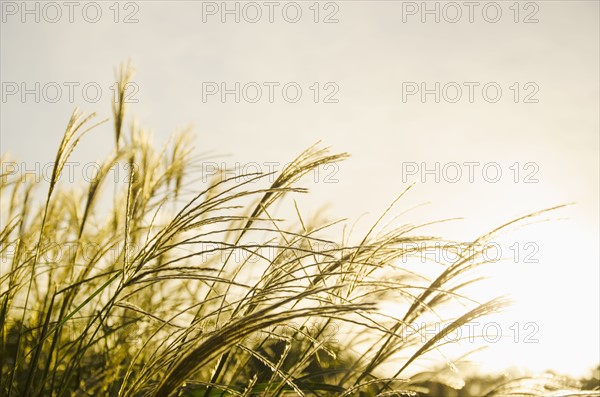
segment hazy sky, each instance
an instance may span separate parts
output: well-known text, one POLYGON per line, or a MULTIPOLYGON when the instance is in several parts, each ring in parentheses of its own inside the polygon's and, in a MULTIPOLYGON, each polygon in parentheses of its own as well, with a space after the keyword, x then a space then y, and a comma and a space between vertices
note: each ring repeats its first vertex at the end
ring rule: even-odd
MULTIPOLYGON (((321 203, 330 203, 329 215, 354 219, 365 213, 371 214, 360 224, 368 225, 410 183, 419 182, 398 206, 398 212, 420 203, 431 202, 403 216, 408 223, 455 217, 466 219, 435 230, 449 237, 471 238, 517 216, 558 204, 576 202, 574 206, 543 217, 552 220, 516 231, 506 245, 519 243, 521 258, 528 253, 522 246, 534 242, 536 263, 517 262, 502 271, 491 285, 497 294, 512 293, 520 302, 503 319, 503 330, 515 322, 539 324, 538 344, 508 343, 492 347, 493 366, 522 365, 535 369, 549 367, 578 374, 598 362, 599 220, 599 5, 598 1, 473 2, 428 2, 424 11, 422 2, 366 1, 243 3, 158 1, 76 3, 69 22, 69 7, 62 2, 46 3, 27 2, 28 14, 20 2, 2 2, 1 36, 1 150, 26 163, 51 161, 73 107, 109 118, 114 68, 129 57, 136 66, 131 109, 140 124, 153 130, 156 142, 163 142, 174 129, 194 124, 197 150, 227 155, 216 161, 228 165, 271 162, 285 163, 318 139, 335 150, 351 152, 353 158, 319 174, 312 198, 300 202, 307 211, 316 210, 321 203), (221 89, 234 90, 239 82, 239 104, 233 92, 221 97, 221 89), (34 92, 23 96, 23 88, 34 92)), ((115 142, 109 124, 89 135, 76 151, 74 159, 84 162, 102 159, 115 142)))

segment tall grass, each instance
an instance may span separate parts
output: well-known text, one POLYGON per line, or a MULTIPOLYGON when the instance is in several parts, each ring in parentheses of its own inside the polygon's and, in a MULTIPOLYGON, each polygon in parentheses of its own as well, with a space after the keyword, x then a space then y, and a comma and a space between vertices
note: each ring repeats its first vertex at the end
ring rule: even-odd
MULTIPOLYGON (((124 92, 133 73, 129 67, 121 69, 118 99, 114 105, 115 148, 102 164, 96 178, 84 185, 66 187, 60 180, 65 164, 85 133, 97 126, 95 115, 72 114, 56 154, 52 176, 48 184, 8 172, 1 175, 2 218, 0 235, 2 255, 0 309, 2 373, 0 391, 4 396, 158 396, 367 396, 420 395, 427 380, 455 384, 455 364, 448 360, 446 369, 411 370, 412 366, 445 343, 444 336, 468 322, 502 309, 508 302, 500 297, 480 304, 461 295, 461 290, 478 279, 470 277, 474 268, 484 264, 482 244, 510 223, 469 244, 453 262, 440 267, 438 275, 431 280, 409 271, 402 263, 424 250, 437 249, 438 238, 419 233, 422 225, 384 225, 390 207, 364 236, 353 244, 347 234, 337 241, 329 237, 340 222, 303 218, 295 200, 308 191, 298 185, 301 178, 321 166, 346 159, 346 154, 332 154, 325 148, 311 146, 278 174, 260 173, 233 176, 223 172, 206 183, 198 169, 203 159, 194 155, 188 133, 176 134, 163 148, 154 148, 147 134, 134 125, 126 132, 124 92), (450 326, 423 342, 415 324, 450 321, 450 326), (278 219, 276 205, 282 202, 293 203, 293 218, 278 219), (129 173, 110 189, 110 170, 119 164, 129 173), (398 315, 385 315, 378 304, 384 300, 398 302, 398 315), (460 316, 442 317, 447 305, 464 308, 460 316), (396 370, 392 377, 381 369, 391 363, 396 370), (48 189, 39 201, 40 189, 48 189)), ((524 381, 502 386, 492 395, 515 395, 538 388, 524 381)), ((567 387, 562 383, 544 389, 539 395, 567 387)))

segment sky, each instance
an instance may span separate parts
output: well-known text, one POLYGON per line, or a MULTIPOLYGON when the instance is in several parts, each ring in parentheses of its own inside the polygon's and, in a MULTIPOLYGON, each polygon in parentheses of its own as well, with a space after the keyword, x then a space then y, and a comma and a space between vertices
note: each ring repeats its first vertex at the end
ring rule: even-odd
MULTIPOLYGON (((481 368, 493 370, 514 366, 536 370, 552 369, 580 376, 599 362, 599 303, 599 5, 597 1, 472 2, 339 1, 255 2, 150 1, 120 2, 2 2, 2 22, 0 26, 2 96, 0 130, 1 151, 30 169, 51 161, 74 106, 107 119, 114 90, 114 70, 129 58, 137 68, 130 92, 130 109, 138 123, 152 131, 155 142, 164 142, 172 132, 193 125, 196 151, 215 153, 218 165, 280 169, 302 150, 319 140, 335 152, 350 152, 351 159, 315 174, 310 197, 300 202, 305 212, 318 211, 325 203, 330 217, 360 218, 358 230, 366 229, 408 185, 417 183, 397 205, 396 214, 413 207, 401 220, 414 223, 457 217, 464 219, 431 229, 449 238, 470 239, 520 215, 565 203, 573 205, 541 216, 538 222, 514 229, 503 240, 514 260, 496 271, 495 278, 478 293, 510 294, 517 302, 499 321, 506 333, 511 325, 534 323, 539 329, 536 343, 497 342, 481 355, 481 368)), ((87 136, 74 155, 74 162, 99 161, 115 142, 108 124, 87 136)))

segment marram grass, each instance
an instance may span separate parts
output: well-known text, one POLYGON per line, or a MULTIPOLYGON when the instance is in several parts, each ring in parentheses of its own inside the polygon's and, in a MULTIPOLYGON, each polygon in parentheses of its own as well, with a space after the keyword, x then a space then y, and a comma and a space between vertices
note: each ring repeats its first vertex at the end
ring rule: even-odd
MULTIPOLYGON (((420 226, 381 225, 387 211, 356 244, 328 239, 328 231, 339 223, 303 219, 295 201, 292 220, 278 219, 276 204, 301 199, 306 190, 297 184, 301 177, 326 164, 344 160, 347 154, 333 154, 318 146, 309 147, 279 174, 245 174, 242 179, 223 174, 203 184, 187 133, 175 135, 167 145, 156 150, 145 133, 134 125, 124 132, 125 109, 124 92, 132 73, 129 67, 121 68, 118 101, 113 105, 115 149, 100 166, 97 177, 85 185, 66 187, 59 181, 63 168, 83 136, 97 125, 94 114, 86 116, 76 110, 70 118, 56 154, 52 175, 48 184, 8 173, 0 175, 1 221, 0 359, 2 363, 0 390, 1 396, 225 396, 428 396, 424 383, 429 380, 456 385, 457 365, 449 360, 444 368, 433 367, 424 372, 410 368, 443 344, 445 336, 465 323, 502 309, 508 302, 501 298, 479 304, 463 296, 460 290, 478 279, 468 277, 473 269, 485 263, 480 246, 502 227, 470 244, 468 253, 441 267, 437 277, 429 280, 402 267, 404 260, 436 245, 438 238, 419 234, 420 226), (451 324, 426 341, 403 332, 408 326, 433 319, 451 324), (130 173, 110 189, 109 171, 119 163, 130 173), (395 316, 383 315, 378 303, 394 299, 402 310, 395 316), (461 315, 451 318, 440 317, 446 305, 465 307, 461 315), (390 375, 381 369, 396 368, 390 375), (62 255, 52 255, 59 247, 62 255)), ((600 395, 596 392, 577 392, 575 387, 555 379, 526 379, 504 384, 486 396, 555 395, 600 395)))

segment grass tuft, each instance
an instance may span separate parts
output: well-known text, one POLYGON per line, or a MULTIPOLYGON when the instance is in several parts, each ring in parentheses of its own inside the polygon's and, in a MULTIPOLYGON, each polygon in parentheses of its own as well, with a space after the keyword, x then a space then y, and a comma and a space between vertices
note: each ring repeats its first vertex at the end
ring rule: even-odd
MULTIPOLYGON (((195 156, 188 131, 177 134, 164 146, 156 149, 147 134, 134 124, 126 131, 126 90, 133 73, 129 65, 120 68, 117 100, 113 105, 115 148, 105 158, 95 179, 74 189, 59 182, 63 167, 85 134, 100 124, 76 110, 69 120, 55 158, 55 165, 45 198, 38 201, 34 192, 42 184, 9 172, 0 176, 0 192, 2 196, 0 322, 1 395, 6 396, 253 396, 423 396, 425 380, 444 378, 457 387, 456 373, 447 377, 443 369, 420 370, 432 353, 440 352, 444 337, 464 324, 502 309, 508 303, 503 298, 480 304, 460 294, 465 287, 476 281, 472 270, 484 263, 480 243, 525 217, 512 221, 471 243, 459 243, 470 248, 454 262, 440 265, 438 274, 432 281, 404 267, 405 261, 433 248, 441 239, 419 233, 424 225, 383 225, 390 209, 398 204, 402 194, 356 244, 331 237, 339 221, 303 218, 296 198, 308 191, 299 185, 303 177, 319 167, 345 160, 348 154, 334 154, 317 144, 307 149, 277 175, 257 173, 234 177, 224 172, 207 183, 197 171, 203 159, 195 156), (450 320, 450 325, 425 342, 400 332, 420 322, 430 323, 450 320), (105 190, 112 167, 124 166, 129 174, 110 190, 105 190), (294 199, 290 220, 283 219, 275 205, 294 199), (397 302, 398 314, 385 316, 379 304, 386 300, 397 302), (465 307, 461 315, 447 317, 446 307, 465 307), (396 374, 385 374, 381 367, 395 365, 396 374)), ((577 389, 551 378, 543 381, 519 380, 501 385, 487 396, 522 394, 577 389)))

